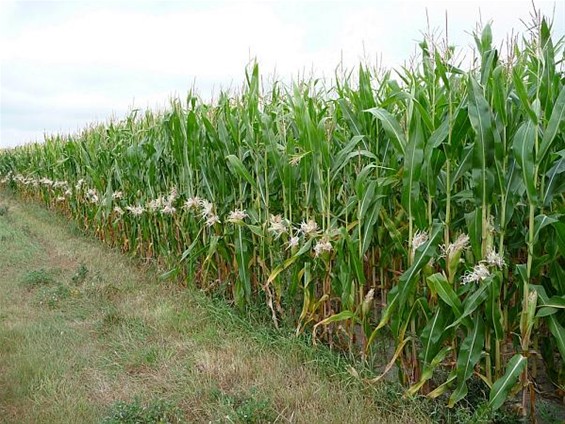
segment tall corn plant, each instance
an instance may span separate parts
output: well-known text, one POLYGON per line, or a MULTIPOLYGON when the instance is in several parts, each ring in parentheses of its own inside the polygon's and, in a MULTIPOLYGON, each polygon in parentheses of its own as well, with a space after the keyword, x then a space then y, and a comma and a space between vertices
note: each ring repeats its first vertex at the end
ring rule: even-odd
POLYGON ((282 320, 293 323, 299 332, 311 328, 315 338, 360 354, 369 361, 375 356, 375 342, 392 335, 395 347, 385 372, 397 364, 409 393, 423 392, 432 398, 448 392, 450 405, 466 397, 468 380, 476 375, 491 387, 490 408, 498 408, 513 389, 523 389, 524 404, 532 393, 529 372, 537 372, 531 350, 540 351, 552 382, 563 385, 564 331, 563 327, 565 226, 564 215, 565 141, 563 135, 565 100, 561 39, 554 44, 549 23, 539 18, 528 37, 515 45, 505 60, 494 46, 489 25, 475 35, 477 60, 468 72, 455 62, 455 51, 429 37, 421 44, 421 63, 395 73, 361 65, 356 73, 337 73, 332 87, 319 80, 298 79, 290 85, 276 82, 268 93, 263 90, 257 64, 249 66, 241 94, 221 93, 215 103, 204 103, 190 92, 185 101, 174 99, 163 113, 133 111, 126 119, 93 126, 71 136, 54 136, 43 143, 0 152, 1 179, 24 195, 61 210, 108 243, 171 270, 167 273, 208 291, 221 291, 241 309, 254 302, 263 302, 276 325, 282 320), (450 371, 445 382, 433 378, 439 367, 450 371))

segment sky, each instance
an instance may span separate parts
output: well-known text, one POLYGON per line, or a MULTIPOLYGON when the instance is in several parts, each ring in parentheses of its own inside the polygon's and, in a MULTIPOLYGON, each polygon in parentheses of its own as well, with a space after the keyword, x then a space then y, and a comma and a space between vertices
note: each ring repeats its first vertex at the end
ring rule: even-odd
MULTIPOLYGON (((243 83, 246 65, 256 58, 264 77, 274 76, 287 81, 304 74, 330 78, 339 64, 350 69, 362 61, 396 69, 415 55, 417 45, 428 28, 437 34, 444 33, 447 13, 448 41, 464 52, 474 43, 471 34, 478 22, 492 22, 494 38, 498 45, 512 33, 523 32, 533 10, 531 0, 424 1, 380 0, 307 1, 278 0, 248 1, 52 1, 0 0, 0 148, 44 140, 44 134, 76 132, 92 123, 125 116, 133 108, 163 109, 174 95, 183 99, 192 87, 205 100, 212 99, 221 89, 239 89, 243 83)), ((565 36, 565 0, 538 1, 534 5, 553 20, 555 38, 565 36)))

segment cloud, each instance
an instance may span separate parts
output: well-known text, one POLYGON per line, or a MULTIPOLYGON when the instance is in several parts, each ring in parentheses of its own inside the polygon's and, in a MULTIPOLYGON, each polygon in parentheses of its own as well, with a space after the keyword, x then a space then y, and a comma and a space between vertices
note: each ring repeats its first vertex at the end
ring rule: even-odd
POLYGON ((259 5, 248 4, 244 7, 233 5, 202 11, 183 10, 175 13, 157 15, 133 11, 97 10, 87 14, 79 12, 63 22, 46 23, 40 27, 31 28, 10 40, 3 55, 6 61, 40 63, 46 66, 62 66, 108 68, 119 71, 135 71, 139 69, 158 73, 166 77, 178 75, 206 75, 220 78, 240 72, 242 67, 250 58, 250 52, 254 52, 268 63, 276 63, 278 57, 283 57, 285 66, 292 66, 293 53, 299 50, 301 43, 301 30, 290 22, 282 22, 269 8, 259 5))
POLYGON ((182 97, 196 79, 198 86, 211 92, 213 87, 229 86, 235 80, 241 80, 243 69, 253 55, 268 66, 274 68, 281 57, 286 59, 279 65, 292 69, 296 64, 285 58, 294 58, 292 52, 299 50, 301 29, 290 23, 282 23, 269 8, 231 5, 217 10, 185 10, 162 14, 112 9, 61 13, 65 18, 35 26, 25 25, 25 31, 15 30, 7 36, 2 51, 2 144, 23 142, 31 134, 40 139, 44 130, 63 127, 65 131, 73 129, 75 116, 91 111, 91 121, 99 114, 109 114, 113 109, 124 113, 133 102, 143 107, 166 103, 170 94, 179 93, 182 97), (17 136, 15 116, 24 116, 28 119, 25 132, 17 136), (44 109, 51 110, 52 124, 38 118, 38 112, 44 109))

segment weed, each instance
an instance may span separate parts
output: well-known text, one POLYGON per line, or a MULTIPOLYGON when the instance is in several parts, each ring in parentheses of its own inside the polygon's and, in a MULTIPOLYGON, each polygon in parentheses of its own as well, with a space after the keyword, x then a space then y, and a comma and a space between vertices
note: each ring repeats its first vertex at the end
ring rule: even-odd
POLYGON ((160 399, 152 401, 145 405, 137 398, 130 402, 118 401, 111 408, 110 413, 101 421, 105 424, 152 424, 156 423, 169 424, 180 423, 184 422, 181 411, 175 406, 170 403, 160 399))
POLYGON ((53 287, 42 287, 38 294, 38 303, 41 305, 47 305, 50 309, 54 309, 58 307, 61 301, 68 298, 71 294, 71 290, 65 284, 59 284, 53 287))
POLYGON ((40 269, 38 270, 34 270, 29 272, 25 274, 21 281, 22 285, 29 287, 33 287, 50 285, 54 284, 55 281, 48 271, 44 269, 40 269))
POLYGON ((468 392, 466 397, 458 403, 456 408, 448 408, 446 405, 447 398, 444 402, 438 402, 426 399, 424 402, 427 406, 429 415, 434 422, 451 423, 466 423, 471 422, 475 423, 508 424, 517 424, 521 422, 521 417, 517 416, 515 412, 507 408, 503 408, 493 411, 488 411, 489 389, 485 382, 473 375, 468 382, 468 392))
POLYGON ((73 284, 77 285, 80 284, 85 281, 87 275, 89 271, 87 267, 83 264, 80 264, 76 271, 71 278, 73 284))
POLYGON ((244 423, 254 423, 273 422, 278 415, 271 405, 269 401, 259 396, 256 390, 252 389, 249 393, 244 393, 240 395, 230 395, 218 389, 212 390, 212 395, 219 404, 231 411, 234 416, 233 418, 228 414, 226 418, 232 421, 244 423))
POLYGON ((561 406, 560 411, 556 405, 546 400, 541 399, 537 402, 536 406, 536 410, 539 418, 539 422, 550 424, 556 424, 564 422, 564 415, 563 406, 561 406))
POLYGON ((106 329, 114 326, 119 325, 123 322, 123 318, 122 316, 116 308, 112 308, 106 312, 103 317, 101 323, 101 328, 106 328, 106 329))

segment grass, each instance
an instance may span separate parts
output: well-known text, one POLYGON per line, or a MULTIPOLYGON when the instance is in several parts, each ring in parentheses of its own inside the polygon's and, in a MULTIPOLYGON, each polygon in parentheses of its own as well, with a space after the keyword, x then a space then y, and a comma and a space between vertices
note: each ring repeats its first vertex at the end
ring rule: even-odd
POLYGON ((42 285, 49 285, 54 283, 54 279, 47 271, 43 269, 33 270, 26 273, 22 279, 22 285, 30 287, 34 287, 42 285))
POLYGON ((402 400, 399 387, 387 383, 367 387, 346 373, 346 360, 323 348, 310 346, 305 340, 291 337, 252 317, 238 314, 221 300, 207 297, 197 291, 184 289, 172 283, 158 282, 156 270, 142 267, 128 258, 76 233, 76 229, 53 214, 34 205, 23 206, 1 191, 1 203, 9 206, 9 212, 0 217, 0 237, 4 237, 6 252, 0 258, 0 422, 12 423, 240 422, 428 422, 422 402, 402 400))
POLYGON ((120 401, 113 405, 109 414, 101 421, 105 424, 141 424, 164 423, 178 423, 182 422, 181 411, 177 408, 165 402, 159 401, 155 401, 145 405, 141 403, 139 399, 135 399, 133 402, 128 403, 120 401))

